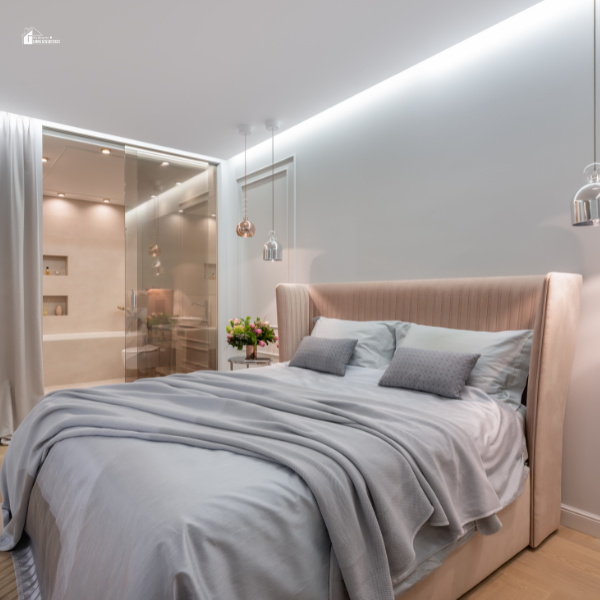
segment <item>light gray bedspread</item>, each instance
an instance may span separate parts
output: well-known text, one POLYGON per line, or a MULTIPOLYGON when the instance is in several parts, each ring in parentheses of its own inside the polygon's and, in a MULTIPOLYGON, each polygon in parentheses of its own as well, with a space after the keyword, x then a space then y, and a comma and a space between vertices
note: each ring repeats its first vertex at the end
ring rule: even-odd
MULTIPOLYGON (((471 532, 475 521, 483 534, 494 533, 501 526, 495 514, 521 494, 526 473, 522 426, 513 412, 474 388, 468 388, 460 401, 442 400, 428 394, 377 387, 367 368, 350 370, 345 379, 279 366, 252 372, 192 374, 99 388, 53 392, 42 400, 14 435, 0 475, 4 529, 0 539, 0 551, 14 548, 27 528, 20 552, 35 559, 35 575, 44 599, 125 598, 134 600, 197 598, 316 599, 391 600, 401 584, 415 579, 418 566, 438 550, 448 548, 471 532), (427 540, 436 530, 435 543, 427 540)), ((19 572, 21 588, 31 585, 32 573, 19 572)), ((27 567, 16 552, 18 571, 27 567)))

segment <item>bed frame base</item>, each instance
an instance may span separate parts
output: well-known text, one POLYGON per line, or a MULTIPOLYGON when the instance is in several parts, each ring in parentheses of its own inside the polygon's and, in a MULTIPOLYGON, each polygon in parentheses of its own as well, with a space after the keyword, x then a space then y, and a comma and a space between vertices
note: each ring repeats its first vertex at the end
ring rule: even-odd
POLYGON ((523 494, 514 502, 497 514, 503 527, 498 533, 492 536, 483 536, 477 532, 465 545, 450 554, 444 563, 422 581, 403 595, 396 597, 403 600, 457 600, 518 553, 529 545, 530 525, 530 506, 531 492, 530 479, 528 476, 523 494))

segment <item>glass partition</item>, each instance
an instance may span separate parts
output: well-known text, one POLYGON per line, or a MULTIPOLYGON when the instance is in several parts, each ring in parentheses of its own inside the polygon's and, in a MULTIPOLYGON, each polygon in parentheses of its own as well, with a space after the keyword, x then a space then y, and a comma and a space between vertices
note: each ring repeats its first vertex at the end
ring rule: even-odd
POLYGON ((216 167, 202 161, 126 147, 125 158, 125 309, 126 329, 125 376, 127 381, 217 368, 217 312, 216 167))
POLYGON ((124 258, 124 146, 44 127, 43 136, 43 335, 44 381, 46 392, 62 388, 83 387, 124 382, 124 320, 123 285, 125 269, 124 258))

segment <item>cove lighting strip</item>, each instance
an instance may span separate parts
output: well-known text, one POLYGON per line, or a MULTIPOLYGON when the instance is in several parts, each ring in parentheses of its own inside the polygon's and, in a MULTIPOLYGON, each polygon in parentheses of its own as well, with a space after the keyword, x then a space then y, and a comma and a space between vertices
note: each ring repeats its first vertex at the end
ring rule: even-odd
POLYGON ((209 164, 208 162, 191 159, 179 156, 141 149, 137 149, 137 154, 149 158, 153 158, 157 160, 167 161, 174 164, 181 164, 203 168, 208 168, 209 164))
MULTIPOLYGON (((457 69, 486 59, 521 41, 540 34, 546 35, 549 30, 564 26, 565 21, 584 15, 592 17, 592 6, 589 0, 545 0, 461 42, 399 73, 280 133, 277 137, 283 142, 306 135, 335 121, 350 117, 362 110, 372 110, 375 103, 397 93, 406 86, 420 82, 450 76, 457 69)), ((248 149, 248 153, 265 150, 271 143, 270 139, 248 149)), ((237 161, 244 153, 232 157, 237 161)))
POLYGON ((95 131, 66 125, 44 120, 40 120, 43 127, 60 132, 64 132, 86 137, 95 138, 99 140, 106 145, 106 142, 112 142, 121 146, 130 146, 136 150, 145 149, 151 150, 159 154, 163 151, 171 157, 175 156, 191 159, 195 163, 199 162, 201 163, 219 165, 222 161, 222 159, 166 147, 158 145, 95 131))

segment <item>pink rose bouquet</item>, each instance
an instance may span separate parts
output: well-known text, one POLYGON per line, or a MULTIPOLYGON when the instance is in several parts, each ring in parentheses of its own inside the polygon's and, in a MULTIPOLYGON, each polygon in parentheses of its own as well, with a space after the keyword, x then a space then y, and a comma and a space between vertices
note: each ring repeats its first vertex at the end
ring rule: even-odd
POLYGON ((249 316, 245 319, 232 319, 226 327, 227 334, 227 343, 231 346, 241 350, 246 346, 259 346, 264 347, 270 343, 276 343, 279 339, 274 335, 274 330, 270 325, 268 321, 263 321, 257 317, 253 322, 249 316))

